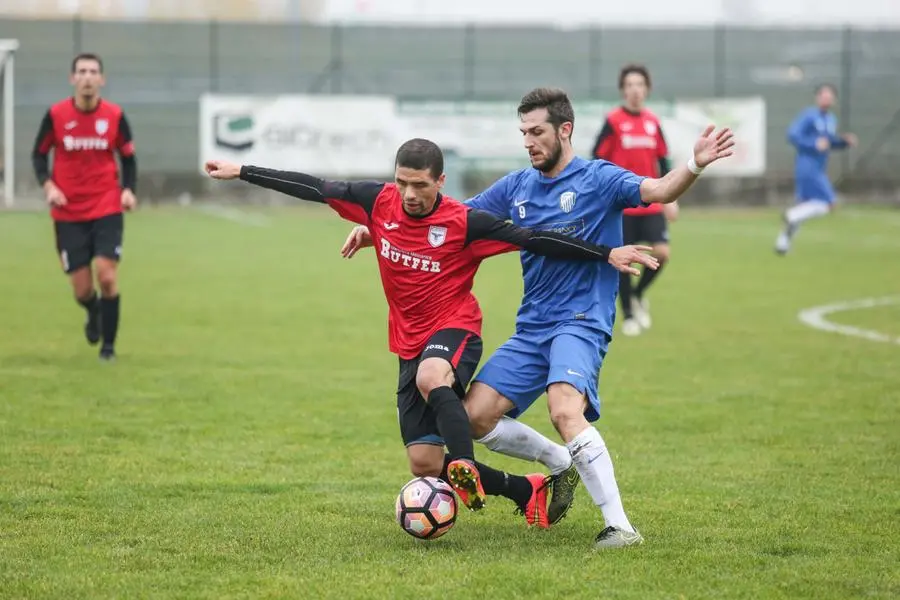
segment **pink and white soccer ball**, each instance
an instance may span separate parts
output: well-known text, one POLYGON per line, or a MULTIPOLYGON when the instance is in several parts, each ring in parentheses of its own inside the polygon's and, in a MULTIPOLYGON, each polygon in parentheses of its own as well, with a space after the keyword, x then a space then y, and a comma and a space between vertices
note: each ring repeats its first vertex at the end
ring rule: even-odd
POLYGON ((457 514, 457 499, 452 489, 445 481, 432 477, 418 477, 411 480, 401 489, 396 501, 396 520, 408 534, 420 539, 434 539, 443 535, 453 527, 457 514))

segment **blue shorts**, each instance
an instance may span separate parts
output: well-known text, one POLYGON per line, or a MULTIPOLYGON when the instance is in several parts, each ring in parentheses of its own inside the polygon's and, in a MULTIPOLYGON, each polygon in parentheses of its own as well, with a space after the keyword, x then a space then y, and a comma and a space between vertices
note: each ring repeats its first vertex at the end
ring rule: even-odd
POLYGON ((825 173, 817 172, 815 173, 805 173, 797 176, 795 180, 795 197, 798 202, 817 200, 829 203, 833 203, 835 199, 835 193, 832 185, 825 173))
POLYGON ((598 379, 601 366, 608 349, 610 337, 607 333, 585 325, 569 322, 552 329, 534 332, 518 331, 490 357, 475 379, 491 387, 510 400, 515 406, 507 415, 514 419, 525 412, 546 390, 552 383, 568 383, 587 396, 588 404, 585 413, 587 420, 593 422, 599 418, 600 403, 598 393, 598 379))

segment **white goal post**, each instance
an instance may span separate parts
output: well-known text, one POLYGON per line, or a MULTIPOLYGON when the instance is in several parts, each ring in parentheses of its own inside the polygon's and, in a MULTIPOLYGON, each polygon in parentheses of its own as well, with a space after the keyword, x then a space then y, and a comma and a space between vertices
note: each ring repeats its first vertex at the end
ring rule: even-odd
POLYGON ((3 141, 2 156, 3 195, 5 205, 9 207, 13 206, 15 185, 15 141, 14 120, 15 84, 14 80, 15 70, 15 54, 19 47, 19 40, 9 39, 0 39, 0 83, 3 89, 2 104, 3 141))

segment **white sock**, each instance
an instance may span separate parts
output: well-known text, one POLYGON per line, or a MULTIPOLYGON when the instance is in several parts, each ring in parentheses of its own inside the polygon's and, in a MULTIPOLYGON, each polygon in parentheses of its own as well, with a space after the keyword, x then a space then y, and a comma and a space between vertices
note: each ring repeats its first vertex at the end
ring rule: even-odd
POLYGON ((558 474, 571 466, 572 460, 567 448, 550 440, 532 428, 516 420, 504 416, 492 431, 477 441, 493 451, 509 456, 531 461, 538 461, 545 465, 552 474, 558 474))
POLYGON ((635 531, 625 513, 614 474, 613 465, 604 441, 595 427, 589 426, 566 445, 584 484, 595 504, 600 507, 606 526, 615 526, 627 531, 635 531))
POLYGON ((787 220, 792 225, 797 225, 809 219, 822 216, 827 215, 830 209, 829 204, 823 201, 813 200, 809 200, 796 205, 787 211, 787 220))

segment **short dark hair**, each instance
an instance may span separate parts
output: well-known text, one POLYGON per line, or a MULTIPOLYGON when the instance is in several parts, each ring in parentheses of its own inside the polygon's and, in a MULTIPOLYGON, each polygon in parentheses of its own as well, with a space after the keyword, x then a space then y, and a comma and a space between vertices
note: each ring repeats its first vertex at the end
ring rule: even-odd
POLYGON ((444 172, 444 161, 442 152, 439 146, 430 140, 419 138, 414 138, 403 143, 396 153, 395 166, 419 170, 428 170, 434 179, 438 179, 444 172))
POLYGON ((541 108, 546 108, 548 112, 548 120, 557 130, 565 121, 574 124, 574 110, 571 102, 566 92, 560 88, 543 87, 533 89, 522 98, 517 111, 520 116, 541 108))
POLYGON ((815 90, 815 94, 818 95, 822 90, 827 89, 831 91, 833 95, 838 96, 838 91, 836 85, 829 82, 825 82, 816 86, 815 90))
POLYGON ((97 54, 84 52, 86 53, 80 53, 73 58, 71 65, 71 72, 74 73, 76 72, 77 63, 82 60, 89 60, 98 62, 100 72, 103 73, 103 63, 101 58, 97 54))
POLYGON ((644 79, 648 89, 652 87, 649 71, 645 65, 632 63, 623 66, 619 73, 618 86, 620 90, 624 88, 625 79, 628 75, 635 74, 641 75, 644 79))

